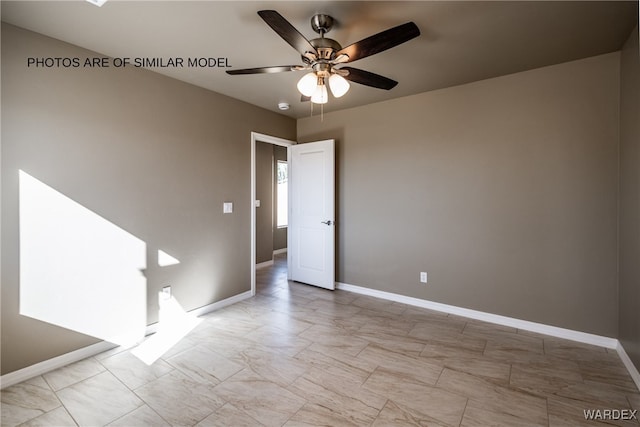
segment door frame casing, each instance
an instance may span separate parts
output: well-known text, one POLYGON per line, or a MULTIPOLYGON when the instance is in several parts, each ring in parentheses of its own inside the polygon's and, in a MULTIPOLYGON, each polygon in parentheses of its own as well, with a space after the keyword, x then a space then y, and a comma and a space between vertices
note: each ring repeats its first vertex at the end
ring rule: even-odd
MULTIPOLYGON (((287 148, 287 163, 290 164, 290 147, 297 142, 256 132, 251 132, 251 189, 250 193, 251 199, 251 248, 251 295, 255 297, 256 291, 256 208, 255 204, 256 198, 256 142, 262 142, 274 145, 283 146, 287 148)), ((289 258, 290 254, 288 253, 288 260, 287 264, 289 264, 289 258)))

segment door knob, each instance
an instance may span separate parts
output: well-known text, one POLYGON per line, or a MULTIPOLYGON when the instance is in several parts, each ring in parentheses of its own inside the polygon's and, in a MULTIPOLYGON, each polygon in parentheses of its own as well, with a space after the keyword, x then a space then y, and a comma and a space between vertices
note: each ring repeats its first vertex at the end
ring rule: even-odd
POLYGON ((329 220, 327 221, 322 221, 321 223, 325 224, 329 226, 331 226, 333 223, 333 221, 329 220))

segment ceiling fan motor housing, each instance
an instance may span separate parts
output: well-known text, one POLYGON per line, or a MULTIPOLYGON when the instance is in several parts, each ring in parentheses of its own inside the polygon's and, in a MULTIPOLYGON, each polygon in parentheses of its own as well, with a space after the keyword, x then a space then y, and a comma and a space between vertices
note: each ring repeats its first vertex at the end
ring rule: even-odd
POLYGON ((317 58, 320 59, 330 60, 335 58, 336 52, 342 49, 341 45, 335 40, 323 37, 310 40, 310 44, 316 49, 317 53, 317 58))

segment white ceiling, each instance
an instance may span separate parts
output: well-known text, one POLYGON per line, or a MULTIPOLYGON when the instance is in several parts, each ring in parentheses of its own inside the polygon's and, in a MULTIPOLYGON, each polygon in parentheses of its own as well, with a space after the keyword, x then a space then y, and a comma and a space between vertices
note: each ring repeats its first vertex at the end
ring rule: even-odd
MULTIPOLYGON (((111 0, 100 8, 81 0, 68 1, 1 1, 2 20, 112 57, 226 57, 234 68, 300 64, 300 55, 265 24, 256 12, 263 9, 275 9, 309 39, 317 36, 310 27, 310 18, 316 13, 326 13, 337 19, 337 26, 327 35, 344 46, 407 21, 414 21, 421 30, 421 36, 397 47, 349 65, 389 77, 400 82, 389 92, 352 83, 350 92, 340 99, 330 99, 324 111, 333 111, 507 74, 618 50, 638 22, 638 3, 634 1, 529 1, 444 1, 390 1, 125 1, 111 0)), ((310 103, 301 103, 295 85, 302 72, 231 76, 219 68, 185 68, 155 68, 160 73, 275 111, 279 102, 289 102, 292 108, 284 114, 294 117, 304 117, 310 114, 310 103)))

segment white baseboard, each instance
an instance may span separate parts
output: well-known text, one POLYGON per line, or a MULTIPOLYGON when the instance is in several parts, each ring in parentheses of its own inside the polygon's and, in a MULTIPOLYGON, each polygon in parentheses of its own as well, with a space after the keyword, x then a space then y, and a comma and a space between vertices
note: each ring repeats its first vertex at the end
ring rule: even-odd
POLYGON ((242 301, 246 299, 251 298, 251 291, 247 291, 240 294, 238 294, 220 301, 189 311, 189 313, 194 315, 198 317, 223 308, 228 306, 242 301))
POLYGON ((257 263, 256 265, 256 269, 259 269, 271 266, 275 263, 274 262, 273 260, 269 260, 261 263, 257 263))
MULTIPOLYGON (((119 345, 103 341, 38 363, 10 373, 0 376, 0 390, 51 371, 93 356, 108 350, 118 347, 119 345)), ((202 316, 211 312, 239 302, 252 296, 250 290, 220 301, 189 311, 189 313, 197 317, 202 316)), ((148 335, 156 332, 158 327, 158 323, 147 326, 146 333, 148 335)))
POLYGON ((0 390, 5 388, 67 365, 87 358, 111 349, 118 346, 115 344, 103 341, 44 361, 35 364, 24 368, 1 376, 0 379, 0 390))
MULTIPOLYGON (((248 298, 252 297, 251 291, 247 291, 242 293, 208 305, 195 309, 189 311, 188 313, 196 317, 202 316, 214 311, 239 302, 248 298)), ((146 336, 150 335, 157 332, 160 323, 154 323, 147 326, 145 333, 146 336)))
POLYGON ((276 255, 287 253, 288 249, 289 248, 281 248, 283 249, 278 249, 273 251, 273 254, 276 255))
POLYGON ((640 373, 628 356, 618 339, 562 328, 514 318, 449 305, 383 291, 376 290, 344 283, 336 282, 337 289, 343 290, 428 309, 492 323, 502 325, 574 341, 589 344, 616 350, 619 356, 639 390, 640 390, 640 373))
POLYGON ((616 350, 623 363, 627 369, 639 391, 640 389, 640 373, 636 367, 633 363, 624 349, 621 343, 619 342, 616 350))
POLYGON ((459 307, 383 291, 376 290, 348 284, 337 282, 336 287, 343 290, 397 302, 429 309, 487 322, 543 334, 565 339, 612 349, 617 349, 619 344, 617 339, 538 323, 504 316, 459 307))

